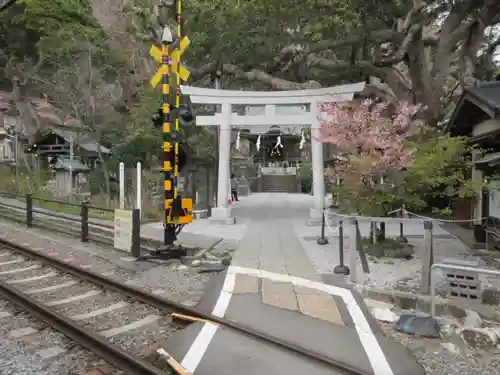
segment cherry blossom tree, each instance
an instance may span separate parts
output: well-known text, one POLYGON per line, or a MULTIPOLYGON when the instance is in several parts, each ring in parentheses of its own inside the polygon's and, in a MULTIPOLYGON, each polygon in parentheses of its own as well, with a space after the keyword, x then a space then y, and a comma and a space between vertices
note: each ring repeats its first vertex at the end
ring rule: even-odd
POLYGON ((328 173, 333 182, 340 178, 343 182, 344 200, 349 204, 351 209, 370 214, 383 214, 383 207, 388 207, 374 200, 374 196, 379 196, 389 192, 392 186, 391 177, 396 173, 411 166, 415 149, 414 145, 408 140, 423 130, 423 125, 412 121, 412 118, 422 107, 403 103, 399 104, 397 108, 386 103, 376 103, 367 99, 358 105, 333 103, 326 103, 322 105, 322 112, 326 115, 321 124, 320 135, 318 139, 322 142, 334 145, 335 152, 333 156, 334 164, 329 168, 328 173))
POLYGON ((322 110, 326 115, 327 119, 321 121, 321 134, 319 138, 321 142, 335 145, 337 156, 346 156, 332 166, 335 177, 346 178, 346 172, 352 173, 354 168, 361 181, 370 180, 377 177, 383 176, 392 170, 408 167, 412 163, 414 147, 406 140, 421 130, 422 126, 418 126, 411 121, 411 117, 416 114, 420 107, 404 103, 400 104, 393 116, 387 115, 390 110, 388 103, 375 103, 369 100, 365 100, 359 106, 355 106, 335 103, 327 103, 322 106, 322 110))
POLYGON ((475 190, 469 188, 471 181, 467 179, 465 171, 471 168, 471 147, 465 138, 447 136, 417 120, 419 111, 424 110, 422 106, 405 103, 392 104, 364 101, 359 104, 349 104, 327 103, 321 106, 325 115, 321 125, 319 141, 333 145, 334 153, 331 158, 333 162, 327 173, 332 182, 342 179, 342 185, 333 189, 338 198, 339 208, 352 212, 376 216, 382 216, 404 204, 415 209, 426 209, 426 198, 434 196, 446 199, 446 195, 451 196, 462 195, 475 190))

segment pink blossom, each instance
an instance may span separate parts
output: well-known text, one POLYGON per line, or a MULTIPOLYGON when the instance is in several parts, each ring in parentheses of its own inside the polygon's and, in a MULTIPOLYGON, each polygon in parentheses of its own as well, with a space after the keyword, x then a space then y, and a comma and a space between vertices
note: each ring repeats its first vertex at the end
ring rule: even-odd
POLYGON ((370 100, 365 100, 358 106, 335 103, 325 103, 320 106, 321 110, 328 115, 329 120, 321 120, 320 135, 317 139, 321 142, 335 145, 337 154, 346 156, 348 160, 344 162, 336 162, 330 175, 342 177, 346 173, 355 169, 362 179, 367 178, 371 179, 377 176, 382 176, 391 171, 407 167, 413 163, 413 148, 406 140, 421 129, 412 124, 412 117, 421 107, 401 102, 393 115, 389 117, 389 108, 387 103, 375 103, 370 100))

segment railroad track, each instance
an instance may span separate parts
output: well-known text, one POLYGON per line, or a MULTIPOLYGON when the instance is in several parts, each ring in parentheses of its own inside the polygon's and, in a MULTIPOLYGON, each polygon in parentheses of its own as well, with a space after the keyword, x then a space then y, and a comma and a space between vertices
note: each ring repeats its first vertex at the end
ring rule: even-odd
POLYGON ((0 358, 0 374, 36 374, 41 375, 56 374, 82 374, 99 367, 114 375, 122 374, 119 370, 115 369, 93 353, 79 345, 57 330, 48 325, 17 305, 6 299, 0 298, 0 350, 2 354, 0 358))
MULTIPOLYGON (((140 353, 155 343, 162 341, 172 334, 186 326, 172 321, 170 313, 180 313, 211 321, 263 342, 263 344, 277 346, 313 361, 320 362, 339 372, 351 375, 369 375, 349 365, 256 331, 251 328, 229 320, 215 317, 198 310, 156 296, 128 285, 123 284, 110 278, 70 264, 28 248, 0 239, 0 297, 8 300, 65 335, 125 373, 132 374, 159 375, 165 373, 140 357, 140 353)), ((0 318, 0 327, 4 324, 0 318)))

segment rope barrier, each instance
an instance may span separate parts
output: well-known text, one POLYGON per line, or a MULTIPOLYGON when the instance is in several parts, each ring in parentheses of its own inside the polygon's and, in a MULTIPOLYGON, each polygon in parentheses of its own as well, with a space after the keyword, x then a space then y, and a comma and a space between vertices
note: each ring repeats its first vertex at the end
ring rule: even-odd
POLYGON ((327 227, 332 233, 336 234, 339 232, 337 232, 340 225, 341 224, 337 222, 337 224, 336 226, 332 228, 329 223, 327 214, 325 210, 323 210, 323 214, 325 219, 325 223, 327 227))
MULTIPOLYGON (((398 212, 402 212, 410 216, 414 216, 422 220, 435 221, 446 223, 459 223, 472 222, 481 220, 486 220, 489 218, 485 217, 462 220, 453 220, 439 219, 421 215, 400 208, 391 212, 387 213, 390 214, 398 212)), ((358 215, 349 215, 337 213, 331 213, 338 217, 348 218, 360 220, 383 221, 389 219, 393 221, 417 221, 411 218, 387 217, 360 216, 358 215)))

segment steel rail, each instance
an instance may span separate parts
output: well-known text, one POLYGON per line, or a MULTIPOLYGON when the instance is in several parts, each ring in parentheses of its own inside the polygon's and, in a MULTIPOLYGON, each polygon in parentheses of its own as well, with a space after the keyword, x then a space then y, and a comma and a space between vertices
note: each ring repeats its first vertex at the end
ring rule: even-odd
POLYGON ((83 346, 93 353, 104 359, 126 373, 133 375, 165 375, 165 373, 151 364, 142 359, 124 351, 120 348, 97 334, 82 327, 78 324, 52 310, 47 308, 42 304, 28 297, 21 292, 0 281, 0 295, 49 325, 70 338, 77 343, 83 346))
POLYGON ((330 358, 322 354, 300 346, 272 336, 248 326, 226 318, 220 318, 195 308, 186 306, 171 300, 160 298, 153 294, 134 287, 130 285, 126 285, 110 278, 82 268, 64 262, 58 259, 20 245, 16 244, 4 239, 0 239, 0 244, 8 247, 13 251, 22 254, 29 258, 36 259, 62 271, 89 282, 100 286, 105 289, 109 289, 146 304, 151 305, 163 311, 170 312, 178 312, 213 322, 231 329, 252 338, 288 351, 303 358, 317 362, 349 375, 374 375, 374 372, 368 372, 364 370, 340 360, 330 358))

